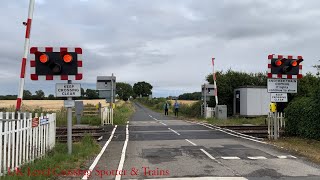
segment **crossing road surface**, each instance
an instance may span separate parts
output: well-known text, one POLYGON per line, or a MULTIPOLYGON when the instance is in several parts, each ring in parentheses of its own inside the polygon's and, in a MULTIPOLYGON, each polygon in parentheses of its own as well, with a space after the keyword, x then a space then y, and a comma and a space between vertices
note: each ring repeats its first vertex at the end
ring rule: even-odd
POLYGON ((208 180, 221 179, 219 180, 230 179, 238 180, 245 179, 320 179, 320 167, 301 158, 267 144, 259 139, 223 130, 207 124, 189 122, 166 117, 161 114, 152 111, 136 103, 136 112, 126 126, 119 126, 114 128, 110 137, 107 137, 103 143, 105 149, 93 163, 91 170, 90 176, 84 176, 83 179, 177 179, 187 180, 190 179, 208 180))

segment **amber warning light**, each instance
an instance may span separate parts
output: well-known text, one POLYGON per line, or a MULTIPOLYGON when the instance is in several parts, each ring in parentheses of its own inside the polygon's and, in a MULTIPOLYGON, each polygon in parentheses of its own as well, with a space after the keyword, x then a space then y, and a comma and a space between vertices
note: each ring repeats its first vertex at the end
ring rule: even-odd
POLYGON ((63 57, 64 62, 66 63, 70 63, 72 60, 72 56, 69 54, 65 54, 63 57))

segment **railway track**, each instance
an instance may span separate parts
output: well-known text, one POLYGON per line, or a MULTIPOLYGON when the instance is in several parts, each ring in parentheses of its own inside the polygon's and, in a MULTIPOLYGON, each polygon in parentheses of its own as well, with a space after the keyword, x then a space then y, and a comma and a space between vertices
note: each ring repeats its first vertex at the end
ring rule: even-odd
MULTIPOLYGON (((75 142, 79 141, 88 134, 88 135, 92 136, 95 140, 99 140, 98 141, 102 139, 105 132, 104 128, 102 127, 96 126, 80 125, 76 125, 72 127, 72 138, 73 142, 75 142)), ((59 142, 67 142, 67 127, 57 127, 56 130, 56 140, 59 142)))
MULTIPOLYGON (((219 127, 228 129, 241 133, 252 136, 260 138, 268 138, 268 126, 264 125, 258 126, 252 125, 246 125, 240 126, 241 125, 237 126, 219 126, 219 127)), ((280 135, 284 134, 284 130, 282 129, 280 129, 280 135)))

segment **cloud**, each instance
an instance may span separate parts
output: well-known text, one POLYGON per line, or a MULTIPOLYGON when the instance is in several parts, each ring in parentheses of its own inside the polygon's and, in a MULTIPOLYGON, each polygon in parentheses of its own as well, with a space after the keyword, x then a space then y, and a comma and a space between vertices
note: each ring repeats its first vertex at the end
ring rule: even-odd
MULTIPOLYGON (((201 86, 205 81, 205 76, 212 72, 211 59, 213 55, 216 59, 216 70, 223 70, 230 69, 249 72, 263 72, 267 70, 267 54, 284 54, 301 55, 305 58, 303 72, 316 71, 312 66, 317 63, 319 59, 317 46, 320 39, 319 29, 320 7, 320 2, 315 0, 304 1, 292 0, 281 0, 274 2, 266 0, 226 0, 222 1, 200 0, 143 0, 139 1, 129 0, 118 1, 114 0, 105 1, 101 0, 79 0, 57 1, 37 0, 36 2, 31 33, 31 46, 78 46, 83 48, 84 68, 84 78, 81 82, 87 87, 95 88, 96 76, 116 74, 118 81, 128 82, 132 84, 138 81, 148 81, 155 87, 154 92, 162 95, 166 92, 199 91, 201 86)), ((0 19, 3 25, 0 30, 0 87, 0 94, 17 94, 18 88, 21 60, 23 51, 25 28, 21 23, 27 19, 28 1, 4 0, 0 9, 0 19)), ((41 89, 53 93, 54 82, 32 82, 27 74, 26 83, 26 88, 41 89)))

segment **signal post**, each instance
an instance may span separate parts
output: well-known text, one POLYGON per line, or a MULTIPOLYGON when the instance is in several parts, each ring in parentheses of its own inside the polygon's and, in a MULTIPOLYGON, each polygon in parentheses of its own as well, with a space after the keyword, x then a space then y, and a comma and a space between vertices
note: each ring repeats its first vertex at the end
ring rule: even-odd
POLYGON ((278 118, 277 103, 282 102, 288 102, 288 98, 287 93, 297 93, 297 81, 302 78, 302 65, 301 63, 303 60, 302 56, 294 56, 290 55, 286 56, 282 55, 275 55, 273 54, 268 56, 268 85, 267 83, 268 89, 268 93, 270 93, 270 113, 271 115, 269 125, 270 126, 269 137, 276 139, 278 139, 278 125, 279 127, 278 118))
POLYGON ((67 135, 68 153, 71 154, 72 152, 72 108, 75 104, 71 97, 77 97, 81 96, 81 88, 80 84, 72 84, 72 80, 82 80, 83 75, 82 72, 82 49, 78 47, 73 48, 67 47, 31 47, 30 50, 31 59, 30 62, 31 76, 30 74, 31 80, 56 80, 67 81, 67 84, 56 84, 56 97, 65 97, 68 99, 64 101, 64 105, 67 109, 67 135))

